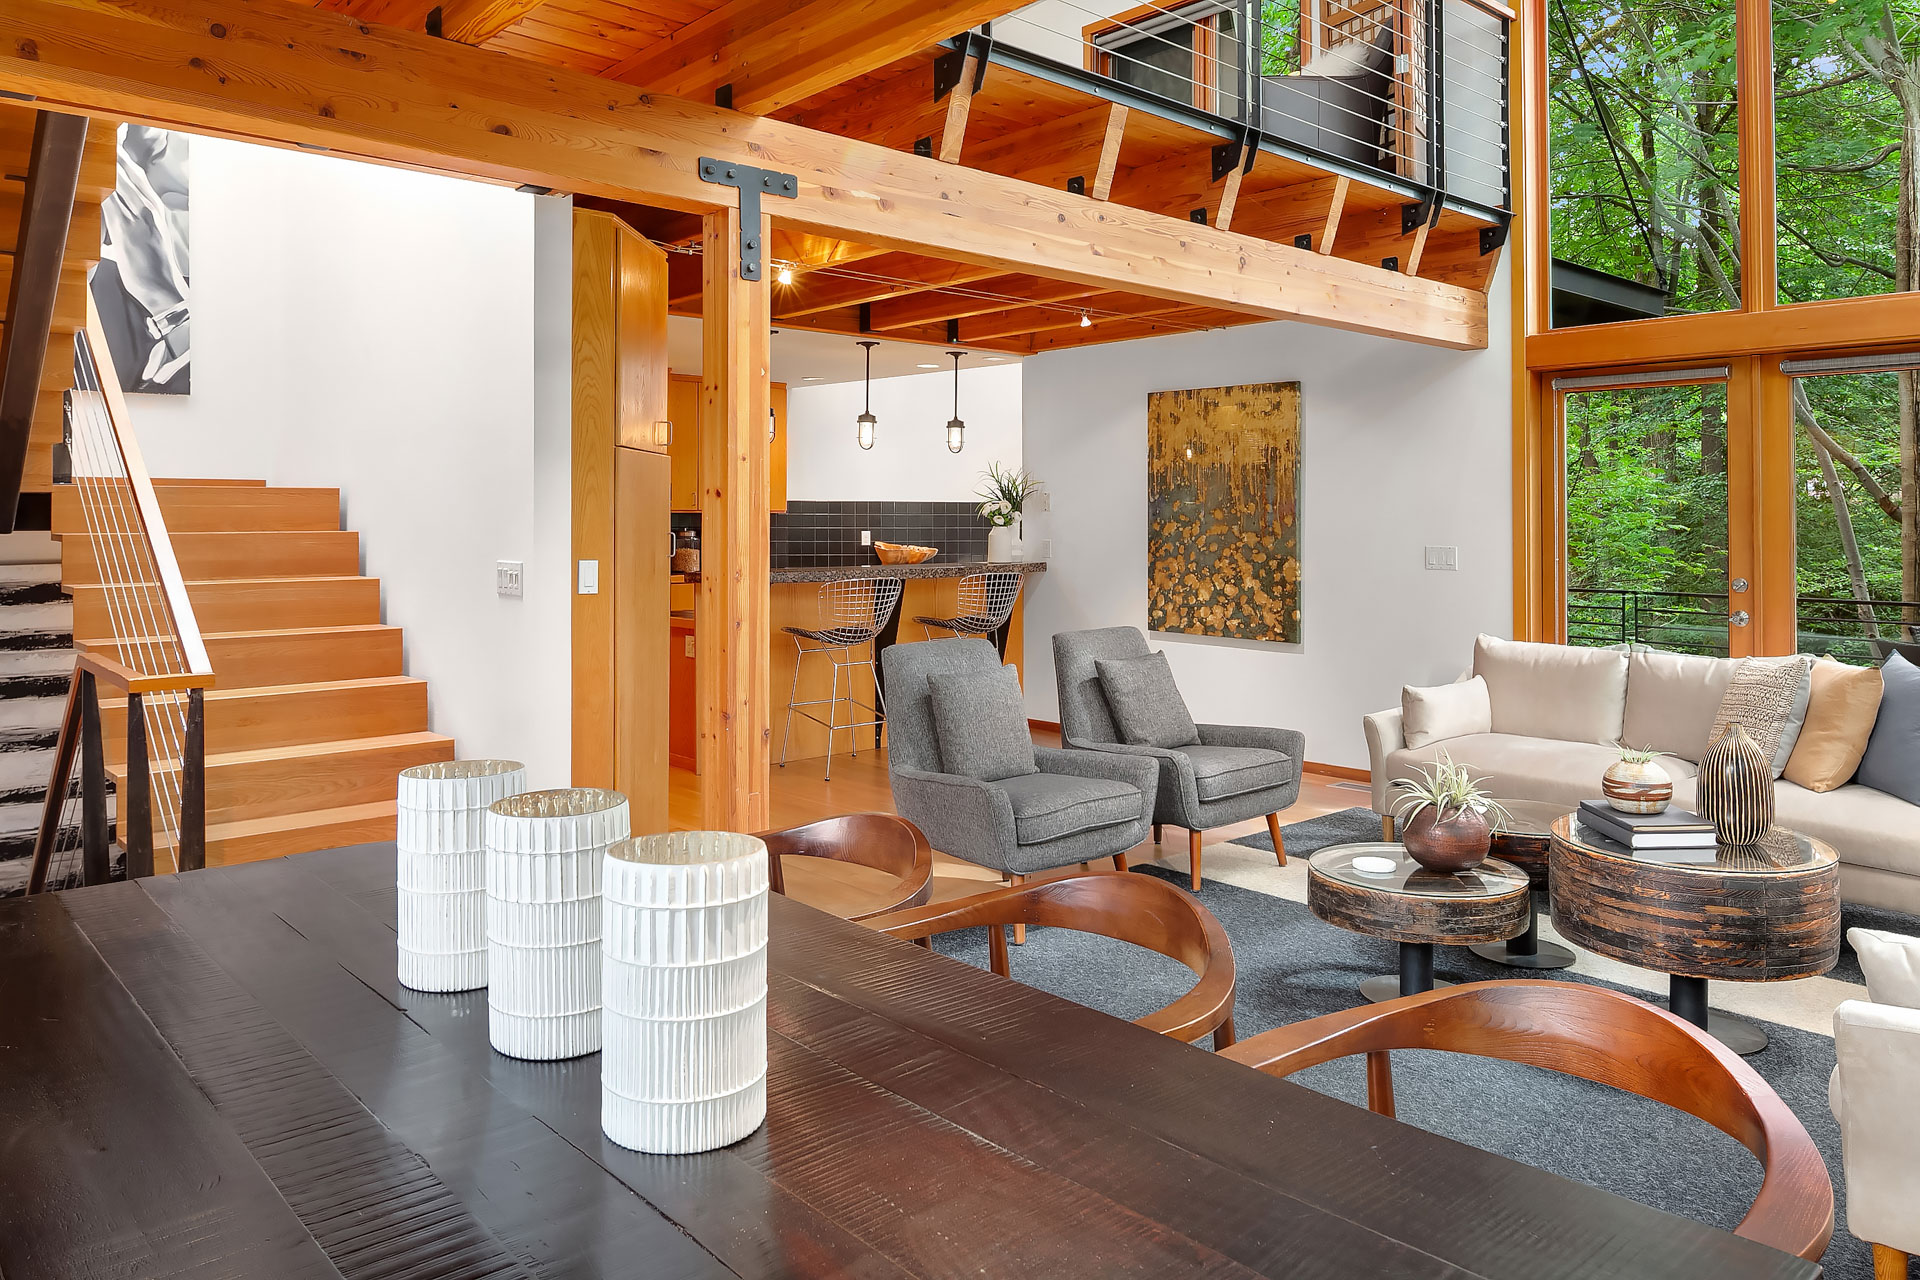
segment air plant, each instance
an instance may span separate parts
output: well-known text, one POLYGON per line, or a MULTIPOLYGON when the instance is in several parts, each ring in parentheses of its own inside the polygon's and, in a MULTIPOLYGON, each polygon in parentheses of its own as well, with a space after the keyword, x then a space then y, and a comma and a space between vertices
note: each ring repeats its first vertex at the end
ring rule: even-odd
POLYGON ((1436 822, 1444 821, 1453 813, 1467 812, 1477 815, 1495 825, 1507 821, 1510 816, 1504 806, 1490 796, 1472 776, 1465 766, 1457 764, 1445 751, 1441 751, 1432 765, 1417 769, 1418 777, 1398 780, 1393 784, 1401 793, 1395 805, 1395 816, 1404 825, 1424 809, 1434 808, 1436 822))

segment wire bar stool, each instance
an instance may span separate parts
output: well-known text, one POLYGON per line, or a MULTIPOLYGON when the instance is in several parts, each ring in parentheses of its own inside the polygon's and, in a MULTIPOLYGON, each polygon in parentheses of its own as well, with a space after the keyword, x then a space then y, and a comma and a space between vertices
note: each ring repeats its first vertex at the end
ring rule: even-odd
POLYGON ((958 636, 994 637, 1009 620, 1021 589, 1022 575, 1016 572, 992 571, 965 576, 959 583, 956 616, 945 618, 915 616, 928 639, 932 639, 934 630, 941 629, 958 636))
MULTIPOLYGON (((876 675, 873 642, 890 620, 900 600, 905 582, 900 578, 856 577, 823 582, 819 592, 820 626, 814 629, 786 626, 782 630, 794 637, 797 650, 780 764, 786 766, 795 712, 829 729, 825 778, 830 781, 834 739, 837 733, 882 725, 884 717, 884 698, 876 675), (833 667, 829 698, 797 700, 800 671, 809 654, 825 654, 833 667), (855 669, 864 667, 873 683, 875 703, 861 702, 855 669), (850 720, 839 720, 839 706, 846 703, 850 720), (804 708, 827 706, 826 718, 804 708), (845 696, 840 688, 842 672, 847 672, 845 696), (855 651, 866 645, 865 657, 855 651), (857 718, 864 710, 870 718, 857 718)), ((858 737, 853 736, 850 754, 857 755, 858 737)))

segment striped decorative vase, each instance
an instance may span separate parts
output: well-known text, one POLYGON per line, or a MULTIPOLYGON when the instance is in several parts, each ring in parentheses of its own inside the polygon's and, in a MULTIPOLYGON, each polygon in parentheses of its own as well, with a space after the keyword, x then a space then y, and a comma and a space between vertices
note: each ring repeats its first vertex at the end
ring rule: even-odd
POLYGON ((489 805, 526 790, 526 771, 518 761, 472 760, 414 766, 399 773, 397 798, 398 978, 405 987, 420 991, 457 993, 487 985, 484 818, 489 805))
POLYGON ((1770 761, 1740 724, 1735 723, 1709 748, 1699 763, 1698 800, 1701 815, 1714 825, 1720 843, 1739 847, 1756 843, 1773 827, 1775 809, 1774 782, 1770 761))
POLYGON ((606 849, 629 834, 629 805, 623 794, 602 788, 527 792, 495 803, 486 814, 488 993, 490 1042, 496 1050, 511 1057, 534 1060, 566 1059, 599 1050, 601 1042, 601 871, 606 849))
POLYGON ((741 1140, 761 1125, 766 1112, 767 1037, 766 1033, 768 853, 763 842, 752 836, 723 832, 686 832, 624 840, 607 852, 604 874, 602 1125, 606 1137, 624 1147, 660 1155, 709 1151, 741 1140))

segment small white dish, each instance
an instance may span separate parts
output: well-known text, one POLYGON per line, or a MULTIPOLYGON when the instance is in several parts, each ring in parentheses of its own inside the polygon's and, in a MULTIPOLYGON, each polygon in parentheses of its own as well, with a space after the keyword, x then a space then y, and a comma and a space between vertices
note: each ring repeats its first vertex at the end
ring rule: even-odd
POLYGON ((1356 873, 1369 876, 1384 876, 1393 874, 1399 867, 1397 859, 1377 856, 1362 856, 1354 858, 1351 865, 1356 873))

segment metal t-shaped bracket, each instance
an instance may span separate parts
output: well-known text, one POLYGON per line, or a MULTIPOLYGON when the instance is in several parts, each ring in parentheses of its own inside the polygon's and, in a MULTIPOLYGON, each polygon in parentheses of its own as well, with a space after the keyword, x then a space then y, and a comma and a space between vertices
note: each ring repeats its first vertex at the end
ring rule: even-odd
POLYGON ((741 222, 739 253, 739 271, 742 280, 757 281, 762 278, 764 247, 761 243, 760 199, 763 194, 797 199, 797 178, 791 174, 703 157, 699 161, 699 176, 705 181, 732 187, 738 191, 741 222))

